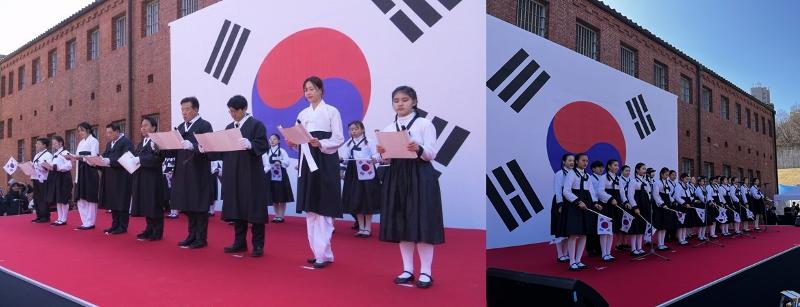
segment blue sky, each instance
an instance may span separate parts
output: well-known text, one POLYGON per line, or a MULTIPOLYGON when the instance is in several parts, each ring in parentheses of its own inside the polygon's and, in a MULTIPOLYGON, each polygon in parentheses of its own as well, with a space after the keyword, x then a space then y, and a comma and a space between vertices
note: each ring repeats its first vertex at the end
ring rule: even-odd
POLYGON ((602 1, 740 87, 749 92, 750 87, 758 81, 769 87, 776 110, 789 110, 794 104, 800 104, 800 10, 800 0, 766 0, 762 1, 740 0, 602 0, 602 1))

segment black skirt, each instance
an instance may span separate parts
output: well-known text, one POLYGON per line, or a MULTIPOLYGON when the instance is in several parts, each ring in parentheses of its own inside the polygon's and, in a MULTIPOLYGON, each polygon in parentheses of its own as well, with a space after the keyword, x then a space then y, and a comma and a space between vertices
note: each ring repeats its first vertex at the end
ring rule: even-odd
POLYGON ((347 168, 345 172, 344 184, 342 194, 342 200, 345 213, 352 214, 376 214, 380 213, 380 199, 381 187, 380 182, 376 177, 369 180, 359 180, 356 168, 356 162, 351 160, 347 164, 347 168))
POLYGON ((47 183, 48 181, 47 203, 68 204, 71 199, 73 186, 72 177, 71 172, 50 171, 48 177, 47 183))
POLYGON ((653 214, 653 226, 658 230, 676 230, 679 224, 676 213, 670 209, 674 209, 671 203, 670 199, 669 194, 665 193, 658 193, 663 202, 662 207, 655 207, 653 214))
MULTIPOLYGON (((304 158, 300 170, 300 175, 298 179, 298 191, 296 209, 296 213, 307 212, 312 212, 323 216, 341 218, 343 213, 341 195, 341 181, 339 171, 338 153, 330 154, 326 154, 316 147, 309 146, 311 154, 319 169, 311 173, 307 162, 304 158)), ((311 135, 320 140, 331 138, 331 132, 313 131, 311 135)))
POLYGON ((695 208, 699 208, 699 205, 692 200, 692 199, 687 197, 683 197, 684 203, 683 205, 679 206, 681 212, 685 213, 685 218, 682 228, 689 228, 693 227, 702 226, 702 221, 697 213, 695 208), (688 204, 690 206, 695 207, 693 208, 687 208, 683 206, 688 204))
POLYGON ((572 189, 572 192, 579 198, 572 202, 565 201, 562 208, 561 221, 563 231, 562 236, 579 235, 584 235, 596 233, 596 215, 588 213, 588 211, 578 207, 577 202, 581 201, 588 207, 593 204, 589 190, 582 190, 572 189))
POLYGON ((753 199, 750 204, 750 209, 754 214, 758 214, 763 215, 765 211, 765 206, 763 198, 759 199, 753 199))
POLYGON ((556 203, 556 197, 554 196, 552 200, 550 218, 550 234, 557 237, 561 237, 563 232, 560 228, 560 219, 561 219, 559 211, 563 207, 563 203, 556 203))
POLYGON ((396 243, 401 241, 434 244, 441 244, 445 242, 443 220, 441 193, 436 171, 431 162, 418 159, 392 159, 381 187, 380 234, 380 241, 392 242, 396 243))
POLYGON ((294 197, 289 178, 285 167, 281 167, 282 175, 281 181, 275 181, 271 180, 271 176, 269 176, 269 184, 271 189, 272 199, 273 203, 285 203, 294 202, 294 197))
MULTIPOLYGON (((98 170, 88 165, 87 163, 80 161, 78 165, 77 177, 78 176, 76 187, 74 201, 83 200, 93 203, 97 203, 99 200, 99 189, 100 179, 98 170)), ((88 155, 88 152, 81 152, 80 155, 88 155)))
POLYGON ((634 191, 634 199, 640 212, 641 217, 634 215, 634 219, 628 232, 628 234, 644 234, 646 227, 646 221, 641 218, 644 217, 649 220, 651 215, 652 205, 649 197, 647 191, 643 189, 639 189, 634 191))
POLYGON ((613 219, 612 228, 614 233, 621 232, 622 223, 624 209, 624 205, 621 200, 620 191, 615 189, 606 189, 605 192, 612 196, 612 197, 607 204, 603 206, 603 209, 601 213, 612 218, 613 219), (611 202, 612 199, 617 201, 617 206, 612 205, 611 202))

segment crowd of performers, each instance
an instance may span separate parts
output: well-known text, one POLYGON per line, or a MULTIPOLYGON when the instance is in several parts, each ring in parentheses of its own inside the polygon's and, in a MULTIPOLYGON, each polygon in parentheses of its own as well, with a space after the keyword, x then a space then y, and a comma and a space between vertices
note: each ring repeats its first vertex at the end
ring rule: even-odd
POLYGON ((718 238, 718 229, 721 236, 740 235, 744 232, 750 232, 751 222, 755 231, 760 231, 760 220, 766 211, 765 201, 769 200, 760 190, 760 179, 718 176, 706 177, 693 177, 665 168, 656 171, 643 163, 638 163, 631 169, 628 165, 623 166, 616 160, 590 162, 587 154, 565 154, 562 158, 562 168, 554 174, 554 196, 551 212, 551 233, 555 238, 558 262, 569 264, 569 270, 577 271, 589 267, 581 261, 585 250, 591 255, 596 255, 608 262, 616 260, 611 251, 616 237, 616 250, 630 252, 631 257, 645 256, 644 241, 651 241, 655 249, 661 251, 670 249, 665 242, 667 234, 673 235, 678 245, 687 245, 691 236, 700 241, 718 238))

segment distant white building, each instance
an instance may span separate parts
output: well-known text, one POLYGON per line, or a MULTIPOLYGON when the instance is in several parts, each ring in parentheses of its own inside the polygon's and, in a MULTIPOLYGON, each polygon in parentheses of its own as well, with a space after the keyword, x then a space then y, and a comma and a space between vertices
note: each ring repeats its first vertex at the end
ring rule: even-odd
POLYGON ((762 84, 760 83, 756 83, 756 85, 751 88, 751 95, 752 95, 761 101, 765 103, 770 104, 770 92, 768 87, 760 85, 762 84))

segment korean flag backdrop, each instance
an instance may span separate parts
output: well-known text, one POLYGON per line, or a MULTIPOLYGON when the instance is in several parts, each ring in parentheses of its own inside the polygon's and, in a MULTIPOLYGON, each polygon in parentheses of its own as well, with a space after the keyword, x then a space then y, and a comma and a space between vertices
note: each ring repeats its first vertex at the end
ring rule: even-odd
POLYGON ((554 172, 560 169, 560 158, 564 153, 588 152, 590 161, 616 159, 630 165, 640 162, 653 166, 675 168, 677 164, 677 125, 676 96, 559 45, 493 17, 487 15, 487 67, 485 81, 487 108, 487 155, 486 182, 487 248, 493 248, 522 245, 550 240, 550 210, 554 192, 553 184, 554 172))
MULTIPOLYGON (((432 121, 437 128, 439 153, 434 166, 440 173, 445 225, 449 227, 485 229, 485 212, 480 204, 484 185, 481 178, 485 160, 485 119, 484 115, 483 85, 485 50, 485 25, 484 21, 485 1, 436 0, 414 1, 389 0, 359 1, 296 0, 290 1, 262 1, 228 0, 217 3, 171 23, 171 67, 172 125, 182 123, 178 101, 185 96, 197 96, 201 104, 200 114, 219 131, 231 122, 225 105, 231 96, 240 94, 248 98, 251 112, 267 126, 268 134, 276 133, 278 125, 293 126, 298 113, 309 104, 303 97, 302 82, 307 76, 318 75, 324 80, 326 102, 339 108, 344 125, 354 120, 363 120, 370 138, 374 139, 374 130, 382 129, 394 120, 391 104, 391 91, 401 84, 416 88, 423 115, 432 121)), ((296 190, 296 170, 290 166, 289 175, 296 190)), ((287 150, 294 158, 297 152, 287 150)))

